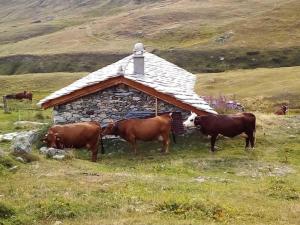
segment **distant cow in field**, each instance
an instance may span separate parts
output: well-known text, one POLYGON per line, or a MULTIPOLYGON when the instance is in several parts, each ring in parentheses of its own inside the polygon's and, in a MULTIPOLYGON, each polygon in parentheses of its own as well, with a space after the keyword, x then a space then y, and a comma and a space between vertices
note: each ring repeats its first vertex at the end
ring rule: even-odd
POLYGON ((89 149, 92 153, 92 160, 94 163, 97 159, 98 149, 98 145, 101 141, 101 125, 97 122, 81 122, 77 123, 62 125, 55 125, 51 127, 43 140, 48 145, 46 146, 59 149, 70 148, 85 148, 89 149))
POLYGON ((251 113, 241 113, 233 115, 212 115, 198 116, 193 112, 190 117, 184 122, 184 127, 199 127, 202 133, 206 135, 211 135, 211 151, 214 152, 216 148, 214 148, 217 136, 220 134, 227 137, 233 137, 245 133, 247 137, 246 138, 246 148, 248 148, 250 143, 252 148, 254 148, 255 141, 256 119, 255 115, 251 113))
POLYGON ((13 94, 9 94, 4 97, 7 99, 16 99, 18 100, 27 99, 31 101, 32 101, 32 96, 33 96, 31 92, 24 91, 24 92, 17 93, 13 94))
POLYGON ((169 149, 169 145, 170 141, 169 136, 171 129, 171 118, 172 120, 171 113, 146 119, 134 119, 122 120, 114 123, 110 123, 103 131, 102 134, 103 136, 108 135, 115 135, 119 136, 129 142, 132 146, 134 153, 137 154, 136 140, 149 141, 158 140, 163 142, 163 152, 168 153, 169 149))
POLYGON ((288 110, 288 106, 286 105, 282 105, 280 109, 279 109, 274 113, 277 115, 286 115, 286 113, 288 110))

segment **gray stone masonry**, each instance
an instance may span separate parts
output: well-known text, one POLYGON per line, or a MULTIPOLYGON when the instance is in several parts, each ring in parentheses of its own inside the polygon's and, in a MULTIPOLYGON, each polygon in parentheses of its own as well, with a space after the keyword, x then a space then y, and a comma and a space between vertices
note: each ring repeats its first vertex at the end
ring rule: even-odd
MULTIPOLYGON (((53 113, 54 123, 57 124, 71 123, 83 121, 99 121, 103 126, 112 120, 116 121, 124 118, 127 113, 131 111, 146 111, 155 112, 155 97, 149 95, 124 85, 119 85, 83 97, 71 102, 54 107, 53 113)), ((180 111, 183 113, 183 117, 187 117, 190 112, 181 109, 175 106, 160 100, 158 100, 158 113, 169 111, 180 111)))

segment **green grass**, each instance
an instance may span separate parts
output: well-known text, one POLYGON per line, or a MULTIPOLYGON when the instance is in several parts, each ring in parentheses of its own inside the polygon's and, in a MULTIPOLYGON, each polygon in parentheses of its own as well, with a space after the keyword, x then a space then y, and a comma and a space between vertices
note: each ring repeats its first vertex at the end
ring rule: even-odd
POLYGON ((300 121, 296 116, 283 118, 274 122, 274 116, 266 115, 258 115, 259 123, 257 147, 254 152, 245 152, 243 148, 244 142, 238 138, 232 140, 222 139, 218 140, 218 146, 222 148, 215 154, 210 154, 207 146, 208 140, 202 139, 196 134, 189 137, 179 138, 178 145, 172 144, 172 150, 169 155, 163 156, 156 149, 160 146, 156 144, 139 144, 139 156, 133 156, 125 143, 119 143, 119 147, 108 147, 111 143, 106 140, 105 145, 109 153, 96 163, 90 163, 88 155, 85 151, 74 159, 61 162, 43 158, 37 162, 29 164, 22 164, 15 173, 5 172, 0 182, 3 204, 16 212, 13 217, 3 219, 4 224, 15 224, 21 221, 25 224, 51 224, 58 220, 62 221, 66 224, 179 224, 229 224, 297 224, 299 220, 298 216, 300 191, 299 174, 299 135, 295 138, 290 138, 290 134, 300 134, 300 121), (280 171, 289 168, 291 172, 281 176, 280 171), (261 126, 271 131, 264 135, 261 126), (200 178, 206 179, 203 183, 196 180, 200 178), (293 126, 292 130, 286 127, 293 126))
MULTIPOLYGON (((0 223, 7 225, 18 224, 26 225, 43 224, 54 224, 57 220, 70 225, 85 224, 89 225, 100 224, 242 224, 299 224, 300 172, 300 119, 298 115, 292 115, 281 117, 269 114, 256 112, 257 118, 257 134, 256 149, 252 151, 244 151, 244 140, 238 137, 233 139, 219 138, 217 142, 219 149, 214 155, 209 152, 209 140, 201 136, 197 133, 178 138, 178 144, 172 143, 170 154, 162 156, 159 152, 161 145, 157 143, 138 143, 138 156, 133 155, 128 144, 120 141, 105 140, 104 145, 107 153, 100 157, 97 163, 90 162, 90 153, 85 150, 75 150, 69 158, 63 161, 52 160, 39 154, 37 149, 33 150, 34 162, 24 164, 16 161, 14 156, 9 153, 10 143, 0 143, 0 147, 7 155, 0 159, 0 223)), ((283 88, 276 88, 277 83, 272 84, 272 91, 255 87, 257 80, 265 83, 282 81, 285 88, 298 95, 297 88, 293 89, 299 68, 264 69, 249 71, 235 71, 225 74, 200 74, 197 92, 215 94, 217 89, 207 87, 213 78, 216 86, 227 95, 231 90, 240 91, 235 94, 243 99, 256 95, 280 97, 283 88), (232 82, 228 89, 222 84, 232 82), (253 85, 251 89, 246 89, 248 83, 253 85), (286 78, 294 82, 285 82, 286 78), (285 76, 276 77, 279 73, 285 76), (241 91, 247 91, 249 95, 241 91)), ((34 105, 39 99, 81 77, 84 73, 76 74, 57 73, 59 74, 32 74, 0 77, 4 82, 0 82, 1 95, 8 92, 20 91, 20 83, 29 90, 34 91, 34 103, 29 106, 36 110, 34 105)), ((18 120, 18 111, 14 111, 10 114, 4 114, 0 111, 0 127, 1 133, 20 130, 13 126, 13 122, 18 120)), ((39 120, 35 117, 35 113, 29 113, 26 119, 51 122, 51 110, 43 111, 43 118, 39 120)), ((10 102, 19 107, 29 107, 27 102, 10 102)), ((21 110, 21 118, 25 117, 27 112, 21 110)), ((264 97, 262 101, 269 101, 264 97)))
POLYGON ((196 91, 201 95, 214 96, 225 95, 242 102, 248 109, 255 110, 261 110, 273 112, 277 106, 284 103, 289 105, 291 109, 295 111, 295 113, 299 112, 300 107, 299 103, 300 95, 299 89, 300 85, 300 67, 282 67, 284 68, 268 69, 264 68, 251 70, 238 70, 221 73, 199 74, 197 82, 196 91))
POLYGON ((71 83, 80 78, 88 73, 58 73, 48 74, 44 74, 28 74, 24 75, 4 76, 0 76, 0 88, 1 104, 2 102, 2 96, 7 94, 21 92, 25 90, 33 93, 33 101, 31 102, 24 100, 22 102, 14 100, 8 100, 8 106, 12 113, 4 114, 1 106, 0 121, 0 133, 10 132, 19 130, 12 124, 15 122, 21 120, 38 121, 43 122, 47 122, 51 121, 52 110, 39 111, 39 109, 36 105, 37 102, 51 93, 71 83))

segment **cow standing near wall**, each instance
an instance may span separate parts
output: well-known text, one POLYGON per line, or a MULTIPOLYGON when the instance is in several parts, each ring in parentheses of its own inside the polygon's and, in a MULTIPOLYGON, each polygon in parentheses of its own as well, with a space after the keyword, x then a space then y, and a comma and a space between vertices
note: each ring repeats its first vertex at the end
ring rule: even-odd
POLYGON ((169 145, 170 141, 169 137, 171 129, 171 122, 172 116, 171 112, 170 114, 166 114, 147 119, 134 119, 122 120, 114 123, 110 123, 103 131, 102 134, 103 136, 108 135, 115 135, 119 136, 129 142, 132 146, 133 150, 136 155, 137 149, 136 144, 137 140, 148 141, 158 140, 163 142, 163 148, 162 152, 167 153, 169 152, 169 145))
POLYGON ((214 115, 198 116, 193 112, 190 117, 184 122, 184 127, 198 127, 203 134, 211 136, 211 151, 214 152, 215 150, 215 143, 218 135, 220 134, 227 137, 234 137, 243 133, 246 135, 246 144, 245 148, 248 148, 250 143, 252 148, 254 148, 255 142, 256 118, 254 114, 250 113, 241 113, 233 115, 214 115))
POLYGON ((59 149, 70 148, 85 148, 89 149, 92 153, 92 161, 96 163, 98 151, 98 146, 101 141, 102 146, 101 133, 101 125, 97 122, 80 122, 82 123, 77 123, 62 125, 55 125, 50 128, 45 136, 44 141, 48 145, 46 146, 59 149))

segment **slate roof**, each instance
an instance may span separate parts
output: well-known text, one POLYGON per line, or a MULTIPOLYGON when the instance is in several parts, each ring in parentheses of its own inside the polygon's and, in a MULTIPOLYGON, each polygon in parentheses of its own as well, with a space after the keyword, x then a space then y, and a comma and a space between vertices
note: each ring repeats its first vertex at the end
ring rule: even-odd
POLYGON ((215 114, 217 113, 200 97, 194 92, 194 87, 196 80, 196 76, 193 74, 151 53, 144 52, 144 59, 145 71, 144 75, 140 74, 134 74, 133 69, 133 54, 122 59, 112 64, 95 71, 67 86, 53 93, 39 102, 37 106, 40 106, 48 101, 71 93, 75 91, 111 78, 119 76, 118 71, 119 67, 122 66, 124 71, 124 77, 152 88, 160 92, 174 97, 180 101, 188 104, 200 110, 215 114))

